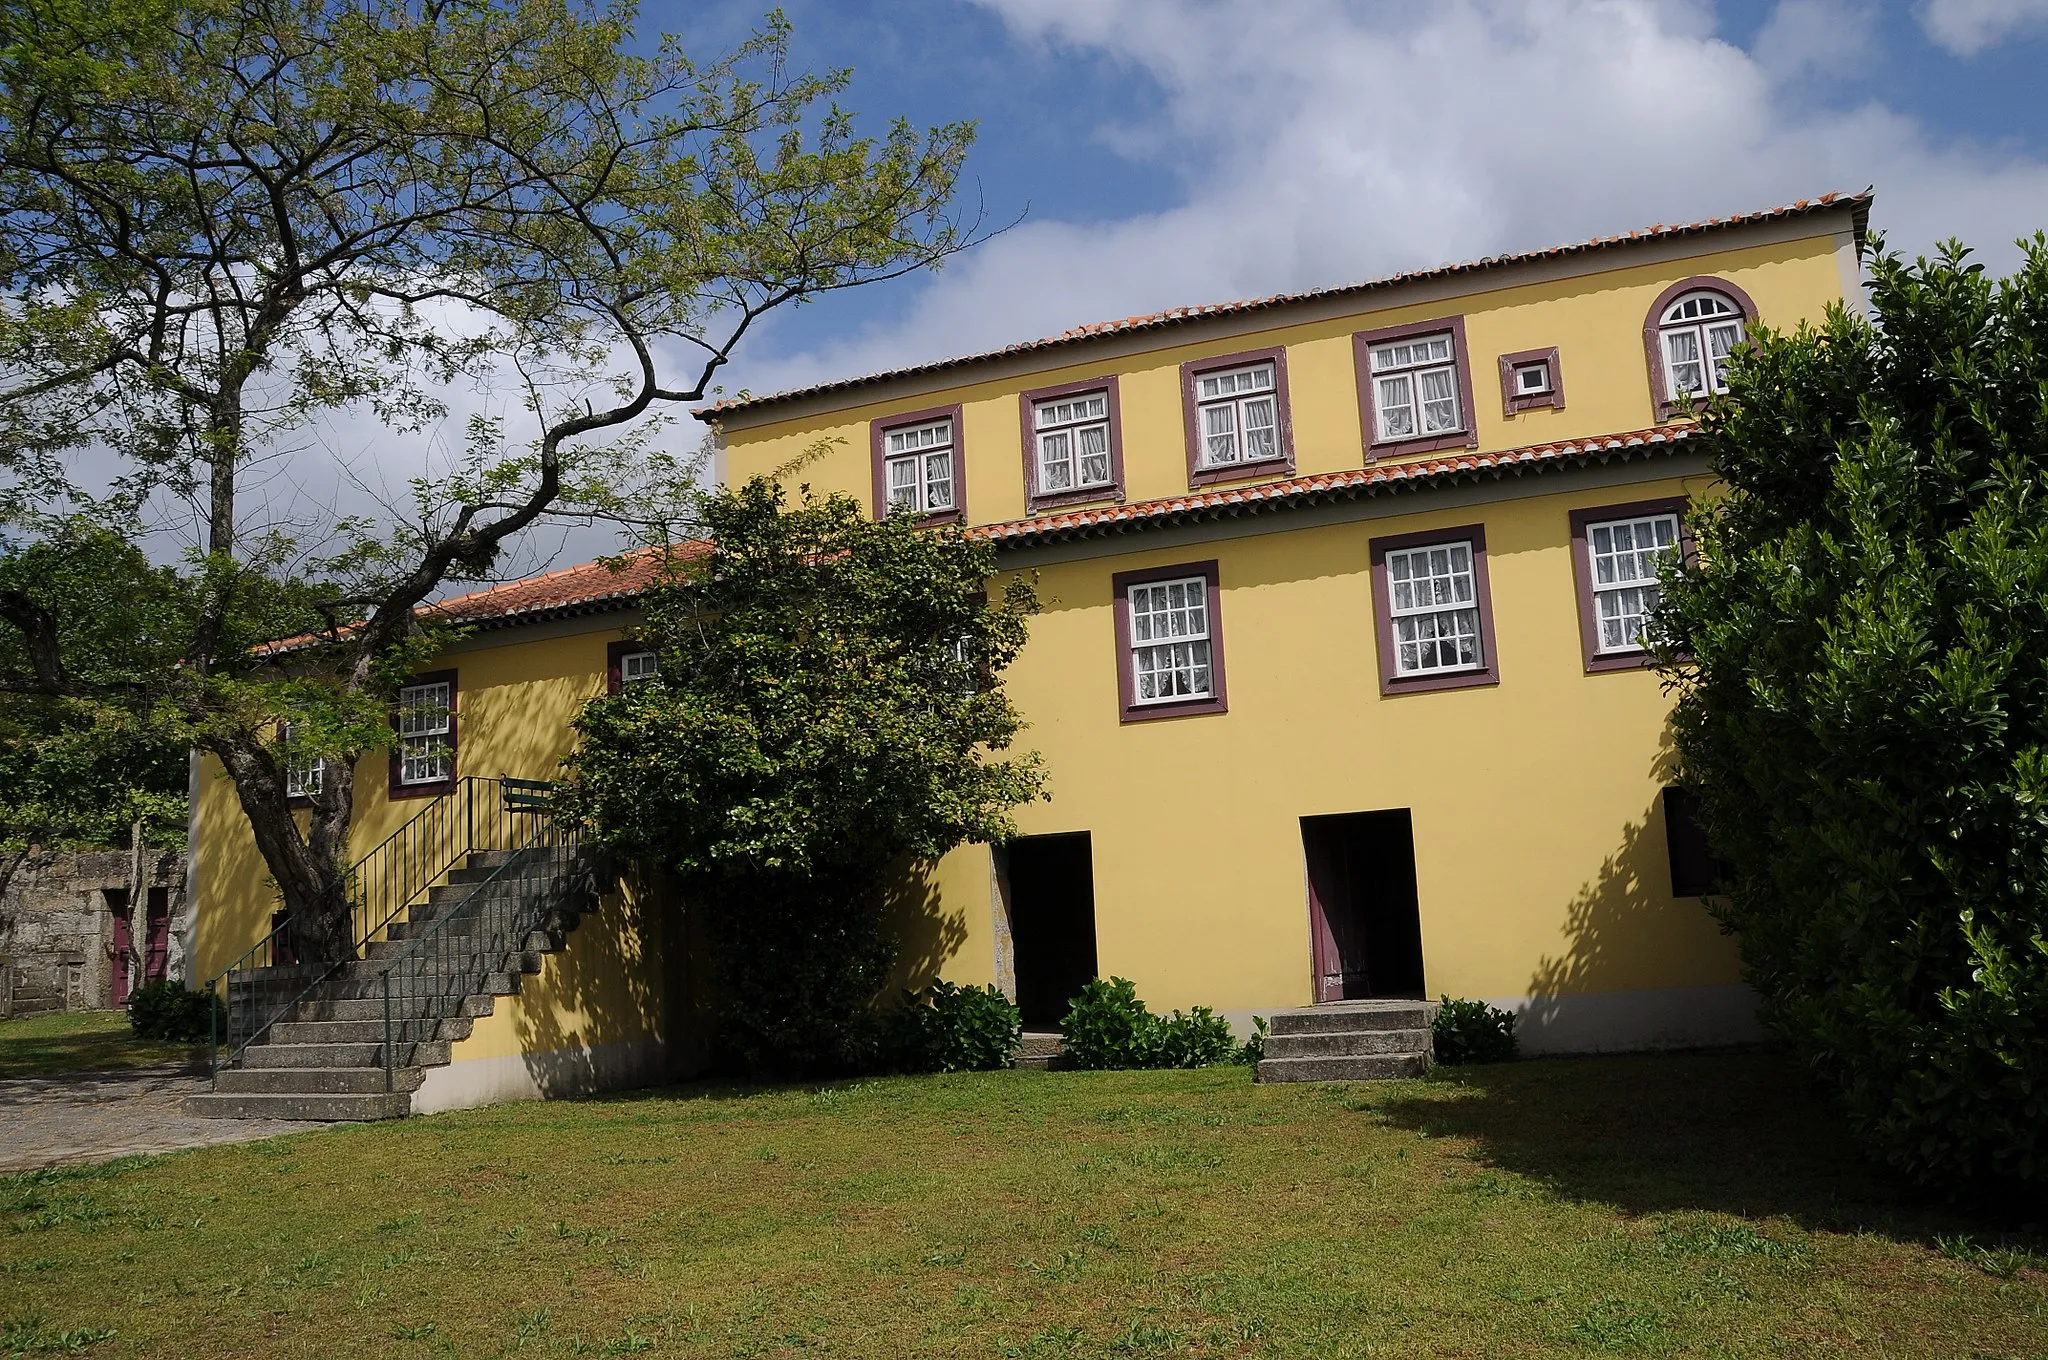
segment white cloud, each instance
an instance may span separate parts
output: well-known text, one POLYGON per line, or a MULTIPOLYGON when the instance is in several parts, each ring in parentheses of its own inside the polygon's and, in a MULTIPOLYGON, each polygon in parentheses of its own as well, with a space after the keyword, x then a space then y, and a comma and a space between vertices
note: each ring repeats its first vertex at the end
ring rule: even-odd
MULTIPOLYGON (((1156 122, 1104 131, 1117 148, 1156 159, 1184 176, 1185 200, 1167 210, 1105 223, 1031 219, 928 281, 903 314, 840 343, 749 360, 734 379, 759 392, 1013 342, 1087 322, 1164 307, 1324 285, 1406 269, 1782 203, 1830 189, 1878 188, 1875 223, 1909 252, 1959 234, 1997 266, 2015 258, 2007 242, 2048 222, 2048 162, 1940 137, 1876 99, 1841 107, 1817 99, 1810 75, 1849 72, 1870 54, 1870 12, 1852 0, 1785 0, 1747 52, 1714 36, 1711 10, 1699 4, 1630 0, 1463 0, 1424 7, 1363 8, 1333 0, 1204 0, 1199 5, 1153 0, 977 0, 1000 13, 1016 43, 1104 54, 1156 84, 1162 97, 1156 122)), ((756 355, 798 336, 778 327, 756 355)))
POLYGON ((1958 57, 1970 57, 2006 39, 2034 29, 2048 28, 2048 0, 1927 0, 1919 11, 1920 23, 1933 41, 1958 57))

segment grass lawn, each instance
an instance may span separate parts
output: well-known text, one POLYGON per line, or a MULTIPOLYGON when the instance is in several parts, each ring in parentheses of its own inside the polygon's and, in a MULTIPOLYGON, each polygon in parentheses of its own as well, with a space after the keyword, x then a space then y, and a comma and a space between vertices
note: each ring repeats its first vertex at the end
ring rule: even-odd
POLYGON ((0 1351, 64 1346, 97 1356, 617 1355, 746 1356, 1651 1356, 2048 1357, 2048 1261, 2010 1226, 1918 1203, 1865 1168, 1781 1057, 1748 1053, 1531 1062, 1382 1085, 1255 1087, 1244 1069, 1128 1074, 998 1073, 808 1089, 676 1088, 625 1099, 507 1106, 0 1180, 0 1351))
POLYGON ((77 1071, 107 1070, 192 1060, 195 1050, 189 1045, 135 1039, 125 1010, 58 1013, 0 1021, 0 1080, 77 1071))

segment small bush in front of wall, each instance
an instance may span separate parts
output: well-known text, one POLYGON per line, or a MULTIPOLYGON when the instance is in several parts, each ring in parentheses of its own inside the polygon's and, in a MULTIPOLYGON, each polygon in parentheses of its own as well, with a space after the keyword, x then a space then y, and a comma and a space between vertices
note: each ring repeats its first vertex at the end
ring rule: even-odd
POLYGON ((1092 979, 1072 1002, 1062 1025, 1061 1053, 1068 1066, 1092 1071, 1151 1067, 1152 1039, 1157 1020, 1136 996, 1135 984, 1124 978, 1092 979))
POLYGON ((1434 1053, 1436 1062, 1447 1064, 1500 1062, 1514 1059, 1518 1054, 1515 1014, 1476 1000, 1455 1000, 1445 996, 1433 1022, 1434 1053))
POLYGON ((1254 1015, 1253 1020, 1253 1034, 1240 1045, 1232 1056, 1232 1061, 1240 1065, 1255 1067, 1264 1058, 1267 1038, 1271 1029, 1267 1017, 1254 1015))
POLYGON ((211 991, 189 991, 179 983, 166 981, 142 985, 132 993, 128 1005, 131 1030, 137 1038, 194 1043, 205 1043, 214 1033, 217 1019, 221 1033, 225 1030, 225 1009, 211 991))
POLYGON ((1021 1045, 1022 1018, 1015 1004, 994 986, 962 987, 938 980, 923 989, 905 994, 903 1006, 883 1020, 884 1060, 893 1069, 914 1073, 995 1070, 1011 1066, 1021 1045))
MULTIPOLYGON (((1062 1026, 1062 1054, 1067 1066, 1096 1070, 1197 1067, 1245 1059, 1227 1022, 1206 1005, 1164 1016, 1151 1013, 1137 996, 1134 983, 1122 978, 1092 979, 1072 1003, 1062 1026)), ((1263 1031, 1253 1040, 1263 1048, 1263 1031)))

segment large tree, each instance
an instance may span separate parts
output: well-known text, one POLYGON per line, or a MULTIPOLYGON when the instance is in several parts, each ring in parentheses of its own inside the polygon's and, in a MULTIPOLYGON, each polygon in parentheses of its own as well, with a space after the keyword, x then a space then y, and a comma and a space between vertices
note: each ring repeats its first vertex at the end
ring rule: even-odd
POLYGON ((702 397, 748 328, 773 308, 935 264, 964 243, 948 207, 971 130, 963 125, 863 138, 834 102, 848 75, 792 73, 780 16, 736 50, 700 64, 672 37, 640 45, 627 4, 596 8, 571 0, 21 0, 0 17, 0 526, 18 540, 71 541, 80 523, 188 546, 175 575, 177 628, 152 675, 99 682, 68 653, 66 601, 29 587, 1 593, 0 690, 172 711, 227 771, 307 956, 338 957, 348 948, 345 868, 357 757, 384 739, 383 711, 421 642, 415 611, 452 581, 487 579, 516 536, 550 516, 616 511, 621 480, 642 470, 663 410, 702 397), (366 514, 296 503, 265 461, 296 452, 338 414, 416 436, 450 417, 450 393, 478 387, 511 392, 502 412, 469 418, 449 468, 411 479, 402 503, 366 514), (286 716, 328 768, 307 827, 290 815, 277 733, 286 716), (319 645, 280 656, 251 646, 281 631, 310 633, 319 645))
POLYGON ((642 638, 658 657, 658 675, 584 709, 570 792, 614 848, 669 875, 702 913, 725 1040, 758 1074, 803 1075, 849 1070, 866 1060, 867 1017, 900 946, 888 913, 888 889, 912 862, 933 860, 966 841, 997 842, 1013 832, 1010 811, 1042 790, 1036 755, 1004 756, 1023 724, 999 682, 1023 644, 1036 595, 1020 578, 991 594, 995 550, 956 527, 922 530, 908 514, 876 522, 849 497, 806 495, 792 507, 779 487, 760 478, 707 500, 708 552, 673 557, 661 583, 645 596, 642 638))
POLYGON ((1856 1130, 1890 1163, 1920 1178, 1959 1187, 2048 1183, 2048 242, 2037 236, 2016 275, 1994 281, 1957 246, 1914 264, 1878 249, 1871 262, 1871 320, 1834 307, 1820 327, 1787 334, 1758 329, 1733 363, 1728 398, 1707 411, 1699 438, 1728 494, 1694 512, 1698 557, 1669 582, 1660 616, 1665 667, 1679 694, 1674 720, 1679 762, 1729 874, 1716 912, 1734 931, 1768 1017, 1838 1093, 1856 1130))

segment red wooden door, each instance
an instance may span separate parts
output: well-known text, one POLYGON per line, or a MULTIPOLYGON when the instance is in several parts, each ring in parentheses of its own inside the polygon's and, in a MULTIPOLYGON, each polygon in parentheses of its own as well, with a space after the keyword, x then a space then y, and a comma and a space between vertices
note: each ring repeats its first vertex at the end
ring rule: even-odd
POLYGON ((1368 995, 1355 848, 1348 841, 1349 826, 1344 818, 1302 819, 1310 911, 1314 997, 1317 1002, 1336 1001, 1368 995))
POLYGON ((147 984, 166 980, 170 921, 169 916, 168 888, 153 888, 148 891, 147 902, 146 944, 143 978, 147 984))
POLYGON ((112 915, 112 942, 109 950, 111 966, 111 1004, 116 1007, 126 1006, 131 988, 130 960, 133 947, 130 910, 126 892, 117 893, 109 892, 108 897, 112 915))

